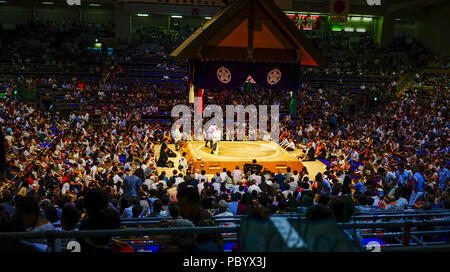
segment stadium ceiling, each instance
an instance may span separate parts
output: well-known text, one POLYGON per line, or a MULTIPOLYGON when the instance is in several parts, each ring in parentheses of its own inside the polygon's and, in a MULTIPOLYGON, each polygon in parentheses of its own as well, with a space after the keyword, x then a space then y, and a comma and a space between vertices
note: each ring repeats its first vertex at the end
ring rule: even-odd
MULTIPOLYGON (((381 6, 370 6, 367 4, 367 0, 350 0, 350 13, 360 13, 364 11, 375 14, 380 15, 407 16, 423 11, 450 6, 450 0, 381 0, 381 6)), ((304 7, 308 7, 308 11, 314 11, 327 13, 329 9, 329 0, 292 0, 292 4, 293 10, 303 11, 304 7)), ((7 5, 24 6, 38 6, 55 7, 68 6, 65 0, 7 0, 7 5), (54 5, 43 5, 42 2, 47 2, 54 2, 54 5)), ((115 6, 117 2, 144 3, 146 0, 81 0, 81 7, 90 7, 89 4, 100 4, 100 7, 111 8, 115 6)))
MULTIPOLYGON (((349 0, 350 4, 350 13, 352 13, 352 8, 365 9, 368 11, 373 10, 381 10, 380 15, 406 16, 417 12, 450 5, 450 1, 446 0, 381 0, 381 6, 370 6, 367 4, 367 0, 349 0)), ((303 6, 307 6, 325 9, 327 9, 330 2, 329 0, 293 0, 293 8, 303 6)))
MULTIPOLYGON (((8 5, 23 6, 32 6, 37 7, 35 6, 57 7, 68 6, 66 0, 6 0, 8 5), (55 4, 51 5, 45 5, 41 3, 43 2, 52 2, 55 4)), ((115 6, 116 0, 80 0, 81 2, 81 6, 84 7, 89 7, 89 4, 100 4, 100 7, 106 7, 110 8, 115 6)), ((74 6, 72 7, 76 7, 78 6, 74 6)))
POLYGON ((400 15, 407 15, 421 11, 447 6, 450 4, 448 0, 414 0, 410 1, 406 0, 390 0, 391 4, 387 10, 387 14, 400 15))

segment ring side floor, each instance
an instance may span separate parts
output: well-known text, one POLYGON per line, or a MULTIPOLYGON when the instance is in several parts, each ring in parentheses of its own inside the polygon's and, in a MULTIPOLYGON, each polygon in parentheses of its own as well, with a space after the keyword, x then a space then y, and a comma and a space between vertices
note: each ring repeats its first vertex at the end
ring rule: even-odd
MULTIPOLYGON (((317 160, 315 161, 305 161, 299 162, 305 167, 307 167, 309 174, 310 179, 314 179, 315 175, 320 172, 321 174, 326 170, 326 166, 321 162, 317 160)), ((174 144, 169 144, 168 147, 173 151, 174 151, 177 157, 169 158, 170 161, 174 162, 174 168, 169 168, 157 167, 158 172, 165 171, 170 178, 174 169, 178 171, 179 159, 181 157, 181 153, 176 151, 174 144)), ((202 149, 206 143, 203 141, 201 142, 190 142, 197 144, 194 146, 200 146, 201 154, 206 153, 202 156, 206 156, 208 155, 213 156, 217 156, 215 155, 207 154, 207 150, 208 152, 210 148, 202 149)), ((303 154, 302 150, 296 149, 295 151, 289 152, 281 149, 290 155, 296 157, 299 155, 303 154)), ((219 156, 222 151, 227 155, 235 153, 236 149, 234 148, 228 151, 224 150, 219 146, 219 156)), ((159 158, 159 154, 161 145, 157 144, 155 147, 155 153, 156 159, 159 158)), ((216 170, 217 171, 205 174, 210 178, 212 178, 216 172, 222 172, 222 168, 216 170)), ((260 155, 264 152, 267 152, 268 146, 258 151, 260 155)), ((234 162, 231 167, 226 169, 231 171, 235 168, 236 164, 234 162)), ((246 150, 246 152, 253 152, 250 150, 246 150)), ((276 143, 272 143, 273 145, 278 146, 276 143)), ((236 159, 232 158, 234 159, 229 159, 235 161, 236 159)), ((229 143, 227 142, 220 142, 223 143, 229 143)), ((240 152, 244 152, 242 149, 240 152)), ((228 142, 231 143, 236 143, 234 142, 228 142)), ((225 157, 230 157, 228 156, 222 156, 225 157)), ((259 161, 257 157, 257 161, 259 161)))

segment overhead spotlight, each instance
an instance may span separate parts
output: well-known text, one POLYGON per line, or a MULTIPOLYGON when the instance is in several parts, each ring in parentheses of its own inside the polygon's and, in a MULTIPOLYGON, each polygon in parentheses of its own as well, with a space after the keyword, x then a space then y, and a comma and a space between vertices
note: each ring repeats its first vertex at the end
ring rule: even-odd
POLYGON ((223 0, 223 3, 226 5, 230 4, 230 3, 234 1, 232 0, 223 0))

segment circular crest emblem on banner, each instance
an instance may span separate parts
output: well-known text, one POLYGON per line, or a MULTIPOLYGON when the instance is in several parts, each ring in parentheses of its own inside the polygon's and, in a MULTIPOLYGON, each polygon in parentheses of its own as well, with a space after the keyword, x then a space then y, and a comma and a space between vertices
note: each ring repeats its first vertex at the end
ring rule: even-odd
POLYGON ((219 81, 225 84, 229 83, 231 80, 231 74, 230 70, 223 66, 217 70, 217 77, 219 81))
POLYGON ((268 73, 267 77, 267 81, 270 85, 274 85, 278 83, 281 79, 282 74, 280 70, 276 68, 275 68, 268 73))

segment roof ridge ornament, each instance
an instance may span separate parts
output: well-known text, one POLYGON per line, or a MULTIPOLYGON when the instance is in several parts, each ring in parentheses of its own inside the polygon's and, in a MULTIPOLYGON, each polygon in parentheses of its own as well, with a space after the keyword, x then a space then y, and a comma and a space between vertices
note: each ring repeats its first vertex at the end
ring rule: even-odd
POLYGON ((253 55, 254 49, 255 48, 247 48, 247 53, 248 53, 247 57, 247 61, 254 61, 253 55))

